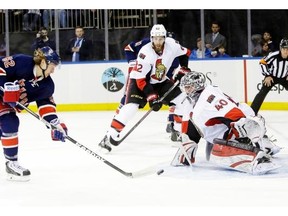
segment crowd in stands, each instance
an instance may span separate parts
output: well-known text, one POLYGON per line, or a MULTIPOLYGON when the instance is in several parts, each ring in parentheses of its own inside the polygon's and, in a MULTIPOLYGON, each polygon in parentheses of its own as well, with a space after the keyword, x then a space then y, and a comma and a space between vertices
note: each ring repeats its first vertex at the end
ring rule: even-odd
MULTIPOLYGON (((18 28, 23 32, 37 32, 35 39, 30 48, 34 49, 45 46, 49 46, 54 50, 56 50, 56 45, 54 40, 49 38, 49 31, 56 27, 54 21, 58 19, 58 27, 61 29, 70 28, 75 29, 75 37, 71 38, 68 45, 65 50, 65 54, 70 56, 71 61, 79 61, 94 60, 90 58, 92 51, 92 38, 86 38, 84 35, 84 30, 87 23, 92 27, 91 21, 95 20, 95 10, 70 10, 62 9, 58 10, 44 9, 45 10, 37 9, 30 9, 26 10, 8 10, 10 18, 10 25, 13 29, 10 30, 12 31, 18 28), (17 23, 21 23, 21 28, 17 27, 17 23), (57 17, 55 20, 56 12, 57 11, 57 17)), ((225 58, 230 57, 229 52, 227 49, 227 41, 226 36, 220 33, 221 26, 218 21, 213 21, 210 27, 210 31, 205 34, 204 41, 199 37, 197 38, 196 43, 189 48, 193 51, 192 52, 189 59, 208 58, 225 58)), ((252 57, 261 57, 265 56, 272 51, 275 51, 275 47, 273 42, 271 33, 269 31, 265 31, 261 34, 255 34, 251 36, 252 52, 252 57)), ((5 50, 5 41, 0 41, 0 55, 3 55, 5 50)), ((4 10, 0 10, 0 23, 3 22, 3 16, 4 10)), ((0 27, 0 34, 3 33, 0 27)))

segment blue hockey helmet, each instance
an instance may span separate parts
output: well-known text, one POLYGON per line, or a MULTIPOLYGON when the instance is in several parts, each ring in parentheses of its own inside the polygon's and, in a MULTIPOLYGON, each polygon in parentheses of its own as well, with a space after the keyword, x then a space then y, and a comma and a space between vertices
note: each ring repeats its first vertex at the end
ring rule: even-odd
POLYGON ((52 49, 48 46, 47 46, 40 48, 34 51, 34 62, 35 60, 36 64, 40 64, 41 60, 44 59, 46 60, 48 64, 51 63, 55 63, 53 64, 58 65, 60 62, 60 58, 58 54, 52 49))
POLYGON ((60 58, 58 54, 52 49, 48 46, 44 46, 46 47, 42 47, 41 50, 42 51, 44 56, 45 56, 46 60, 48 63, 49 64, 50 62, 55 64, 58 65, 60 61, 60 58))

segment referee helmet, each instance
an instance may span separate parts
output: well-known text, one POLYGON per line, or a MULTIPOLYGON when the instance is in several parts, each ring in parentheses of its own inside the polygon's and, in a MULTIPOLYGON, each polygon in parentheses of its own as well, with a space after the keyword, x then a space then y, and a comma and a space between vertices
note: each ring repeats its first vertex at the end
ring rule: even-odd
POLYGON ((280 48, 288 48, 288 39, 287 38, 283 38, 280 42, 280 48))

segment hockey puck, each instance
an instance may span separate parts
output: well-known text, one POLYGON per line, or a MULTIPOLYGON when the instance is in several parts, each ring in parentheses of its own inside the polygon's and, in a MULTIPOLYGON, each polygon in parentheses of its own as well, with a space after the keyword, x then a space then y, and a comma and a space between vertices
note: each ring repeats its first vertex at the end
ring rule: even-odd
POLYGON ((164 170, 162 169, 158 171, 157 170, 157 175, 162 175, 160 174, 164 173, 164 170))

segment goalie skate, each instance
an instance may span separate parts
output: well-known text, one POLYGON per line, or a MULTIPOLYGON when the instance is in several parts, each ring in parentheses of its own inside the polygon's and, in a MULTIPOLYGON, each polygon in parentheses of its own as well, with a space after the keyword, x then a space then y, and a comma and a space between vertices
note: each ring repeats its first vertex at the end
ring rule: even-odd
POLYGON ((251 174, 256 175, 262 175, 270 172, 271 171, 275 170, 281 167, 281 166, 273 162, 272 162, 271 158, 269 158, 265 152, 259 152, 254 161, 255 161, 254 165, 253 165, 251 174))
POLYGON ((259 143, 261 147, 266 153, 266 154, 271 155, 271 156, 276 154, 279 153, 282 148, 274 144, 274 141, 275 143, 276 139, 275 140, 271 140, 271 136, 269 139, 267 135, 263 135, 265 136, 260 140, 259 139, 259 143))
POLYGON ((104 136, 104 137, 98 145, 101 152, 107 153, 111 152, 112 148, 111 149, 111 144, 109 140, 107 135, 104 136))
POLYGON ((7 161, 6 164, 7 180, 14 181, 29 181, 30 179, 30 174, 31 174, 29 170, 20 166, 17 161, 7 161))

